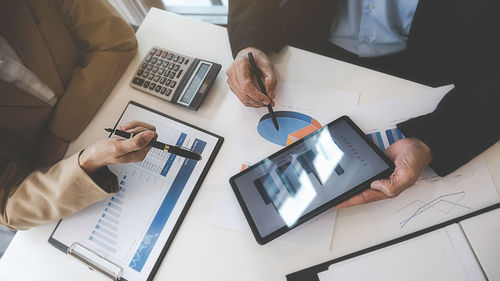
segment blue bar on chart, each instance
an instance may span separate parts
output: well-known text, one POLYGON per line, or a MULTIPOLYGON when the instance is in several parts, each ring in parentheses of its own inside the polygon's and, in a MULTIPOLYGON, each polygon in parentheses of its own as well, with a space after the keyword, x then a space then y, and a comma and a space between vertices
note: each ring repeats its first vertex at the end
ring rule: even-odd
POLYGON ((376 133, 367 134, 368 138, 370 139, 383 151, 385 150, 385 146, 383 141, 382 136, 380 132, 374 132, 376 133))
MULTIPOLYGON (((185 159, 180 169, 168 191, 141 243, 131 261, 129 265, 130 267, 140 273, 145 264, 154 246, 166 223, 185 186, 193 171, 198 161, 190 159, 185 159)), ((206 142, 205 142, 196 138, 191 148, 201 154, 206 146, 206 142)))
MULTIPOLYGON (((176 157, 176 155, 171 153, 165 164, 160 174, 165 177, 170 169, 176 157)), ((176 143, 176 146, 182 146, 182 145, 185 140, 187 136, 185 133, 181 133, 176 143)))
POLYGON ((121 212, 121 207, 119 207, 123 202, 119 198, 123 199, 125 195, 126 188, 122 187, 126 184, 126 176, 125 174, 120 182, 120 189, 119 193, 112 197, 101 214, 96 224, 89 237, 90 241, 107 250, 113 253, 117 253, 115 247, 117 243, 118 234, 117 234, 119 225, 120 223, 119 219, 121 212))
POLYGON ((391 145, 395 142, 403 138, 404 138, 401 132, 398 128, 394 128, 385 131, 387 138, 389 142, 389 145, 391 145))

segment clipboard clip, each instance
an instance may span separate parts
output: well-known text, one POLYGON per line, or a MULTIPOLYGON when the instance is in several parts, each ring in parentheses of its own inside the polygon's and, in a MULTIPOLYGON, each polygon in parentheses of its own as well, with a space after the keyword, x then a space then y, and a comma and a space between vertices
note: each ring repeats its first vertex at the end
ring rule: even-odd
POLYGON ((73 242, 67 251, 67 254, 71 255, 92 268, 100 272, 113 280, 117 281, 121 279, 123 271, 123 268, 112 262, 103 257, 84 246, 76 242, 73 242))

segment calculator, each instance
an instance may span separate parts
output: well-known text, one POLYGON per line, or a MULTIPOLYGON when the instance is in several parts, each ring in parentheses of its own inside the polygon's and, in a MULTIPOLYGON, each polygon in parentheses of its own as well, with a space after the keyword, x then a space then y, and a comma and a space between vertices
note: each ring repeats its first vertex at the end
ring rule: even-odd
POLYGON ((192 57, 170 50, 158 47, 153 47, 144 58, 135 73, 130 84, 134 88, 168 101, 188 108, 193 110, 197 110, 208 93, 221 68, 220 64, 197 58, 192 57))

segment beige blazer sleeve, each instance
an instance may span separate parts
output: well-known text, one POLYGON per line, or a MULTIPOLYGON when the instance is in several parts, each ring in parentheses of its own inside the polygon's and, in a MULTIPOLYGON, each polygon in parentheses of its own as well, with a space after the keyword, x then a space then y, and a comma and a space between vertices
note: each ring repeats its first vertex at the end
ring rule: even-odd
MULTIPOLYGON (((31 172, 18 186, 7 188, 9 169, 2 175, 3 179, 0 179, 0 201, 0 224, 12 229, 26 229, 37 225, 59 220, 87 206, 104 199, 119 190, 117 178, 107 167, 100 169, 91 179, 78 163, 79 152, 69 158, 62 160, 48 170, 31 172)), ((10 169, 11 178, 15 171, 10 169)))
POLYGON ((70 80, 62 97, 57 105, 52 119, 49 125, 51 131, 62 138, 70 141, 76 139, 89 122, 123 73, 137 49, 137 43, 133 30, 119 15, 101 0, 58 0, 61 12, 65 16, 69 31, 82 53, 82 59, 79 65, 74 70, 70 80))

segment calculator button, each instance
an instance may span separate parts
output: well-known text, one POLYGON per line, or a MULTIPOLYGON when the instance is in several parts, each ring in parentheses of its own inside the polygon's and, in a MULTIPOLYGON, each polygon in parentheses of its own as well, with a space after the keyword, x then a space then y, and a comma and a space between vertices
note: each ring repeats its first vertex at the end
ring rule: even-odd
POLYGON ((176 84, 176 81, 172 81, 170 85, 171 88, 174 88, 176 84))
POLYGON ((176 62, 178 61, 179 57, 180 56, 176 55, 173 57, 173 61, 176 62))
POLYGON ((160 69, 159 69, 158 73, 159 75, 163 75, 164 69, 162 68, 160 69))
POLYGON ((144 71, 140 69, 139 71, 138 69, 137 76, 141 76, 143 72, 144 71))
POLYGON ((156 75, 153 80, 154 82, 158 82, 160 78, 160 76, 158 75, 156 75))
POLYGON ((155 83, 151 83, 149 86, 149 89, 152 90, 156 87, 156 84, 155 83))
POLYGON ((171 89, 167 89, 166 94, 166 96, 169 96, 171 93, 172 92, 171 89))
POLYGON ((156 73, 157 72, 159 68, 157 67, 153 67, 152 70, 153 73, 156 73))
POLYGON ((169 78, 173 78, 172 79, 174 78, 176 73, 175 72, 171 72, 169 76, 169 78))
POLYGON ((182 64, 184 61, 184 57, 179 57, 178 63, 182 64))
POLYGON ((156 48, 152 48, 150 52, 151 55, 154 55, 156 51, 156 48))
POLYGON ((173 68, 174 68, 175 64, 171 63, 170 63, 168 67, 171 71, 173 68))
POLYGON ((176 77, 177 78, 179 78, 181 75, 183 71, 183 69, 181 69, 178 73, 176 77))
POLYGON ((164 84, 166 80, 166 78, 165 77, 161 77, 160 82, 162 84, 164 84))
POLYGON ((167 52, 165 51, 163 51, 161 55, 162 58, 165 58, 167 56, 167 52))
POLYGON ((160 59, 157 61, 157 65, 160 65, 164 62, 162 61, 164 60, 160 59))
POLYGON ((167 86, 169 86, 172 81, 171 79, 168 79, 165 84, 167 86))
POLYGON ((151 63, 154 64, 156 63, 157 59, 155 56, 153 59, 152 57, 151 63))
POLYGON ((157 50, 155 55, 158 56, 160 56, 162 53, 162 51, 158 49, 159 50, 157 50))
POLYGON ((162 87, 159 85, 157 85, 155 89, 155 92, 160 92, 160 91, 162 87))
POLYGON ((152 80, 154 78, 154 74, 150 73, 147 78, 150 80, 152 80))
POLYGON ((150 83, 149 81, 145 81, 143 85, 144 88, 149 88, 147 87, 151 84, 150 83))
POLYGON ((174 71, 178 71, 180 67, 179 65, 175 65, 174 67, 174 71))
POLYGON ((162 65, 162 67, 166 68, 168 66, 168 62, 165 60, 162 65))
POLYGON ((141 85, 143 84, 145 80, 141 78, 137 77, 135 77, 132 82, 134 83, 132 84, 135 84, 139 86, 143 86, 141 85))
POLYGON ((170 53, 167 55, 167 59, 170 60, 172 59, 173 55, 174 54, 170 53))
POLYGON ((171 71, 170 70, 166 70, 164 73, 164 76, 168 77, 169 76, 171 71))
POLYGON ((168 88, 162 87, 160 91, 161 94, 165 94, 165 93, 167 89, 168 88))
POLYGON ((153 66, 150 64, 149 64, 146 69, 147 71, 151 71, 153 66))
POLYGON ((185 64, 187 65, 189 63, 189 59, 186 59, 185 64))
POLYGON ((149 55, 148 55, 145 60, 147 62, 149 62, 150 61, 152 57, 149 55))
POLYGON ((142 75, 143 78, 146 78, 149 74, 149 72, 148 71, 144 71, 142 75))
POLYGON ((141 67, 143 69, 145 69, 146 68, 148 64, 147 63, 143 63, 141 67))

